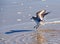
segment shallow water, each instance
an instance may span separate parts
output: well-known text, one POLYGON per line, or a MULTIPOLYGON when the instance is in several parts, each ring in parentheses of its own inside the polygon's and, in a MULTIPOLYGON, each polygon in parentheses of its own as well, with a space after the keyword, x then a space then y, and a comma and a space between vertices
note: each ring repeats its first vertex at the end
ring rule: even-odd
POLYGON ((59 43, 60 39, 60 30, 55 30, 51 29, 53 30, 49 29, 44 29, 46 30, 41 29, 37 31, 39 32, 37 34, 38 38, 38 43, 41 44, 39 43, 44 44, 60 44, 60 41, 59 43), (39 38, 40 38, 40 39, 39 40, 39 38), (41 41, 42 41, 42 42, 41 43, 41 41))
POLYGON ((12 33, 8 34, 0 34, 0 37, 1 41, 5 41, 0 43, 11 44, 37 44, 36 35, 36 33, 34 32, 21 32, 19 33, 14 33, 10 34, 12 33), (3 38, 3 39, 2 40, 2 38, 3 38))
POLYGON ((5 32, 5 34, 9 34, 21 32, 25 32, 34 31, 32 30, 10 30, 9 32, 5 32))
POLYGON ((60 44, 60 30, 48 29, 39 29, 35 31, 30 32, 32 31, 28 32, 24 32, 14 33, 6 34, 0 33, 0 43, 9 44, 60 44))
POLYGON ((44 0, 46 1, 42 0, 0 0, 0 44, 41 44, 39 43, 43 44, 44 41, 44 44, 46 43, 47 44, 60 44, 60 33, 59 35, 60 31, 59 33, 60 28, 60 24, 47 24, 43 26, 39 25, 41 26, 37 29, 33 28, 36 24, 33 20, 30 19, 31 17, 36 15, 36 12, 40 10, 44 9, 48 10, 46 11, 51 13, 47 15, 44 17, 44 20, 49 21, 58 21, 56 20, 60 21, 60 14, 59 16, 60 12, 60 0, 44 0), (32 30, 34 31, 30 31, 28 32, 29 31, 25 32, 27 31, 24 31, 21 32, 21 30, 32 30), (17 32, 15 31, 18 29, 20 30, 19 32, 17 32), (7 32, 10 34, 5 34, 7 32), (40 30, 40 32, 38 31, 36 30, 40 30), (42 32, 41 30, 42 28, 42 32), (12 33, 11 31, 12 29, 12 33))

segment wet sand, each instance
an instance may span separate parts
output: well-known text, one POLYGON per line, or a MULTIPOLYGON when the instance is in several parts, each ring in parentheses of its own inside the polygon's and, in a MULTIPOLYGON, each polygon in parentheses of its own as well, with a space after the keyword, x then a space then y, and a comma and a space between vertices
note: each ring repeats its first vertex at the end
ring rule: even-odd
POLYGON ((19 33, 15 33, 7 35, 8 34, 3 35, 5 34, 0 34, 0 43, 3 44, 37 44, 37 37, 36 39, 37 36, 35 32, 23 32, 25 33, 21 32, 19 33), (2 38, 3 38, 3 39, 2 40, 2 38), (1 43, 1 41, 2 41, 2 42, 1 43))
POLYGON ((44 29, 38 29, 37 32, 37 38, 38 44, 60 44, 59 40, 60 42, 60 30, 55 30, 51 29, 53 30, 48 29, 42 30, 44 29))
POLYGON ((42 30, 44 29, 39 29, 35 32, 27 32, 21 33, 23 32, 19 33, 15 33, 7 35, 1 34, 0 35, 0 43, 5 44, 60 44, 60 30, 55 30, 51 29, 53 30, 48 29, 42 30))

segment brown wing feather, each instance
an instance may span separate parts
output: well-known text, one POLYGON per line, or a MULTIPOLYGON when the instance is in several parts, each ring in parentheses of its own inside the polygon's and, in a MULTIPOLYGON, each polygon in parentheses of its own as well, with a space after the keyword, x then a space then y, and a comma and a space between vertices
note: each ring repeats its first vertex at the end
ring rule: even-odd
POLYGON ((36 13, 36 17, 40 17, 39 16, 38 14, 42 11, 39 11, 36 13))
POLYGON ((47 11, 45 10, 40 10, 42 11, 38 11, 36 14, 36 17, 41 18, 39 19, 43 20, 44 16, 50 13, 51 12, 44 13, 47 11))
POLYGON ((43 20, 45 12, 47 12, 45 10, 41 10, 40 12, 39 10, 38 17, 42 20, 43 20))

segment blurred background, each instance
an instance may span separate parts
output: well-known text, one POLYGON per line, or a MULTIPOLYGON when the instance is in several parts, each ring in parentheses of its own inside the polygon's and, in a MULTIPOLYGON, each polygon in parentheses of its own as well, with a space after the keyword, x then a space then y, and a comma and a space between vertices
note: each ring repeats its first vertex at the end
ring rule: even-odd
POLYGON ((32 22, 31 21, 30 17, 31 19, 31 17, 36 15, 36 12, 40 10, 45 9, 49 12, 52 12, 46 16, 45 15, 45 20, 47 20, 51 21, 53 19, 54 20, 58 20, 56 19, 60 20, 59 17, 60 19, 60 14, 59 16, 60 10, 59 11, 60 7, 60 1, 58 0, 0 0, 0 27, 2 28, 6 26, 12 25, 12 26, 16 24, 20 24, 28 22, 27 23, 31 26, 33 25, 28 23, 32 22))

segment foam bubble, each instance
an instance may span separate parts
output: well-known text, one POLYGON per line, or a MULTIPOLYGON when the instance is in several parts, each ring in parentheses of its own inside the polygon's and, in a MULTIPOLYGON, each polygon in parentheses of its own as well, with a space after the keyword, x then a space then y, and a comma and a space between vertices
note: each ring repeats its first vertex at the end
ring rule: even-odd
POLYGON ((17 14, 21 14, 23 12, 17 12, 17 14))
POLYGON ((21 21, 21 19, 17 19, 17 21, 21 21))
POLYGON ((42 0, 43 2, 47 0, 42 0))

